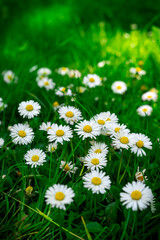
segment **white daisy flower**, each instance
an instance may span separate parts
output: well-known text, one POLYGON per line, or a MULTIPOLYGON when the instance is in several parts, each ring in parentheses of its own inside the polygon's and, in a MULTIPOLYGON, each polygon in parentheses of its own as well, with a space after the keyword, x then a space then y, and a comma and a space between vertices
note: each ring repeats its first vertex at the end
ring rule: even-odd
POLYGON ((125 93, 127 89, 127 86, 125 82, 121 81, 116 81, 112 84, 111 88, 114 93, 121 94, 125 93))
POLYGON ((33 129, 28 126, 28 124, 22 124, 18 123, 18 124, 13 125, 10 130, 10 135, 12 139, 12 142, 15 144, 26 145, 32 142, 34 138, 34 134, 33 129))
POLYGON ((71 78, 76 78, 76 79, 81 77, 81 73, 77 70, 69 70, 68 72, 68 76, 71 78))
POLYGON ((148 179, 147 178, 144 174, 145 174, 146 169, 142 169, 144 170, 141 172, 139 171, 139 167, 138 165, 137 171, 135 175, 136 180, 138 181, 145 182, 143 181, 148 179))
POLYGON ((132 77, 136 77, 136 75, 139 76, 137 75, 141 76, 146 75, 146 71, 145 71, 139 67, 132 67, 131 66, 130 71, 132 77))
POLYGON ((49 91, 47 90, 52 90, 55 86, 55 84, 52 79, 47 79, 49 78, 44 77, 42 80, 38 81, 38 85, 40 88, 45 87, 46 90, 49 91))
POLYGON ((133 142, 133 135, 128 132, 129 131, 124 130, 120 130, 120 131, 116 133, 116 134, 112 136, 112 141, 113 147, 114 145, 117 149, 122 148, 128 149, 128 148, 132 146, 133 142))
POLYGON ((108 153, 108 146, 104 143, 98 142, 100 143, 96 142, 93 142, 93 143, 90 149, 89 150, 89 154, 98 153, 99 154, 103 154, 105 157, 108 153))
POLYGON ((2 148, 4 144, 4 139, 2 138, 0 138, 0 148, 2 148))
POLYGON ((31 165, 32 168, 35 167, 42 165, 43 165, 44 162, 46 162, 46 155, 42 150, 34 148, 35 149, 28 150, 26 154, 24 156, 25 161, 26 159, 26 164, 31 165))
POLYGON ((90 89, 91 88, 101 85, 101 80, 99 76, 95 74, 89 74, 83 78, 83 84, 87 85, 90 89))
POLYGON ((3 77, 5 82, 9 84, 13 82, 15 77, 15 74, 12 72, 14 71, 8 70, 4 72, 3 77))
POLYGON ((129 134, 130 130, 126 128, 128 127, 127 126, 123 124, 115 123, 113 123, 113 124, 109 126, 107 130, 109 131, 107 132, 109 136, 110 135, 114 135, 118 133, 116 132, 120 132, 118 131, 122 130, 128 131, 129 134))
POLYGON ((144 105, 140 106, 137 110, 138 115, 139 115, 143 117, 150 116, 153 110, 153 108, 151 106, 147 105, 144 105))
POLYGON ((68 74, 69 70, 67 67, 62 67, 58 69, 57 68, 56 72, 61 75, 63 76, 67 74, 68 74))
POLYGON ((83 93, 88 89, 85 87, 80 86, 76 88, 76 91, 79 93, 83 93))
POLYGON ((82 116, 80 110, 74 107, 70 106, 62 106, 64 107, 60 107, 58 111, 58 112, 60 115, 60 119, 64 119, 66 122, 67 123, 73 125, 73 124, 79 122, 77 121, 82 120, 82 116))
POLYGON ((48 130, 53 128, 55 124, 53 122, 53 124, 50 122, 46 122, 48 123, 43 122, 39 127, 39 130, 48 131, 48 130))
POLYGON ((82 178, 84 181, 84 187, 89 189, 87 190, 90 190, 91 189, 93 193, 100 194, 98 193, 104 194, 106 191, 107 188, 109 191, 111 184, 110 178, 109 176, 105 176, 105 173, 101 171, 99 173, 99 170, 95 170, 89 173, 86 173, 82 178))
POLYGON ((45 77, 46 77, 52 73, 52 72, 49 68, 43 67, 44 68, 40 68, 37 72, 37 74, 40 78, 40 76, 45 77))
POLYGON ((74 166, 76 165, 72 164, 72 162, 68 162, 68 163, 65 161, 61 161, 61 163, 60 168, 63 169, 64 173, 65 171, 67 175, 68 173, 71 178, 71 173, 74 173, 75 175, 75 173, 78 168, 74 166))
POLYGON ((127 183, 125 187, 123 187, 123 192, 120 193, 120 200, 124 206, 125 204, 126 206, 126 208, 132 208, 133 211, 137 211, 138 209, 143 210, 147 208, 149 204, 150 206, 151 204, 153 199, 153 195, 151 189, 143 183, 141 182, 137 182, 133 181, 132 183, 127 183))
POLYGON ((75 126, 75 130, 80 137, 82 137, 83 141, 86 138, 97 138, 95 137, 100 135, 100 126, 95 121, 91 120, 89 121, 85 120, 83 121, 82 121, 75 126))
POLYGON ((55 184, 47 190, 45 195, 46 201, 47 204, 51 204, 52 208, 53 207, 59 208, 64 210, 66 209, 65 204, 71 204, 69 203, 73 202, 73 197, 74 199, 75 194, 72 189, 67 187, 66 185, 55 184))
POLYGON ((106 61, 104 60, 99 62, 98 62, 97 66, 100 68, 104 67, 106 63, 106 61))
POLYGON ((21 117, 22 115, 24 119, 26 116, 29 119, 33 118, 38 115, 39 115, 41 109, 41 105, 40 107, 39 103, 32 101, 34 100, 30 100, 28 101, 24 101, 19 104, 18 111, 21 117))
POLYGON ((94 170, 101 169, 107 165, 107 161, 105 155, 101 153, 90 153, 92 154, 88 154, 84 159, 84 165, 89 169, 94 170))
POLYGON ((59 87, 56 91, 55 89, 55 94, 60 97, 65 96, 72 96, 72 92, 71 89, 67 89, 66 87, 59 87))
POLYGON ((150 91, 158 94, 159 91, 155 88, 151 88, 150 91))
POLYGON ((57 147, 57 143, 52 143, 47 146, 47 151, 52 153, 56 151, 57 147))
POLYGON ((143 134, 139 133, 140 134, 133 134, 134 138, 133 137, 133 142, 131 148, 131 152, 133 152, 133 153, 138 155, 136 156, 141 156, 145 155, 146 157, 146 154, 144 150, 144 148, 151 149, 152 149, 152 143, 148 137, 143 134))
POLYGON ((6 108, 7 108, 8 105, 4 103, 2 98, 0 98, 0 112, 4 110, 6 108))
POLYGON ((38 65, 36 65, 32 66, 29 70, 29 72, 31 72, 35 71, 38 67, 38 65))
POLYGON ((48 136, 47 136, 49 140, 49 142, 51 142, 55 141, 56 143, 60 142, 59 143, 63 144, 63 141, 70 141, 70 140, 73 136, 73 132, 71 128, 68 126, 61 126, 63 125, 57 126, 59 125, 55 124, 53 129, 49 129, 47 133, 48 133, 48 136))
POLYGON ((158 98, 158 94, 154 92, 150 91, 147 92, 142 95, 142 100, 145 101, 149 101, 154 100, 152 101, 156 102, 158 98))

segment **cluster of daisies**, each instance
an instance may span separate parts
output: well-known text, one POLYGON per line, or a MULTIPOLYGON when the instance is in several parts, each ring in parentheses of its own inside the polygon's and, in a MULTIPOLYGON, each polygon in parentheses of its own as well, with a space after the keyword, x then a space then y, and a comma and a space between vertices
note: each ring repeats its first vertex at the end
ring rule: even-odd
MULTIPOLYGON (((111 181, 110 176, 106 175, 108 147, 105 142, 97 142, 96 140, 97 136, 103 135, 110 138, 111 142, 111 147, 119 151, 123 151, 123 149, 129 150, 138 156, 146 156, 146 149, 152 149, 152 143, 148 137, 140 133, 131 133, 127 126, 119 123, 116 115, 108 111, 97 114, 89 120, 84 120, 81 112, 79 109, 72 106, 60 106, 58 109, 59 119, 63 119, 66 123, 66 125, 48 122, 43 122, 39 127, 39 131, 46 131, 49 144, 47 147, 46 152, 55 152, 59 143, 60 147, 66 142, 71 142, 76 134, 83 140, 91 140, 91 145, 86 156, 80 158, 82 169, 79 176, 82 176, 83 186, 89 190, 91 190, 93 194, 104 194, 111 188, 111 181), (86 168, 85 174, 82 172, 86 168)), ((142 210, 153 204, 154 197, 150 188, 143 181, 147 179, 144 176, 144 170, 140 173, 139 168, 135 176, 137 181, 133 181, 132 183, 127 183, 120 195, 121 202, 128 208, 132 208, 133 211, 142 210)), ((55 184, 47 190, 45 196, 47 204, 51 204, 52 207, 55 207, 66 210, 66 204, 70 204, 73 200, 75 194, 73 189, 61 184, 55 184)), ((10 135, 14 144, 25 145, 32 143, 34 139, 34 132, 27 122, 26 124, 19 123, 9 127, 10 135)), ((42 149, 34 148, 27 151, 24 156, 25 163, 33 167, 39 167, 47 162, 47 155, 42 149)), ((41 111, 41 107, 39 103, 32 100, 24 101, 19 104, 18 109, 19 114, 24 118, 31 119, 39 115, 41 111)), ((62 160, 59 167, 67 174, 70 176, 76 172, 78 168, 74 162, 69 162, 62 160)))

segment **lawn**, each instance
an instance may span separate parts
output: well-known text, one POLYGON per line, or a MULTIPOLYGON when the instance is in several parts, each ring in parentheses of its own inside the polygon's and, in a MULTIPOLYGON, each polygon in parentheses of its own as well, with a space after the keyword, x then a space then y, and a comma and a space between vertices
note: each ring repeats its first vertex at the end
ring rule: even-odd
MULTIPOLYGON (((0 141, 1 161, 0 180, 1 198, 0 239, 92 239, 96 240, 103 239, 160 239, 159 223, 160 219, 160 183, 160 176, 159 172, 160 164, 160 106, 159 102, 160 80, 160 2, 148 0, 144 3, 136 1, 84 1, 78 2, 73 0, 55 1, 24 1, 2 0, 0 4, 0 20, 1 34, 0 43, 1 71, 0 86, 0 141), (122 196, 125 190, 124 186, 129 183, 137 185, 127 196, 130 200, 130 205, 123 204, 122 196), (55 197, 53 191, 46 202, 49 187, 64 185, 55 197), (41 150, 41 161, 26 155, 34 149, 41 150), (17 124, 22 124, 18 130, 21 134, 16 141, 14 128, 17 124), (27 141, 25 133, 24 126, 32 132, 27 141), (102 144, 97 147, 102 153, 95 152, 95 142, 104 144, 101 150, 102 144), (30 101, 24 111, 19 109, 32 99, 34 103, 30 101), (32 106, 36 103, 37 113, 32 112, 32 106), (95 170, 97 175, 92 176, 96 182, 91 181, 91 176, 95 170), (87 176, 92 183, 85 184, 87 176), (77 112, 73 115, 74 110, 69 106, 75 107, 77 112), (81 116, 74 120, 73 116, 81 116), (102 172, 106 177, 103 181, 102 172), (69 189, 68 196, 65 188, 69 189), (33 113, 33 117, 26 117, 33 113), (66 205, 62 204, 66 198, 66 205), (136 111, 142 106, 142 110, 136 111), (63 137, 66 130, 66 138, 63 137), (146 189, 146 194, 142 189, 146 189)), ((40 152, 35 152, 34 157, 39 156, 40 152)))

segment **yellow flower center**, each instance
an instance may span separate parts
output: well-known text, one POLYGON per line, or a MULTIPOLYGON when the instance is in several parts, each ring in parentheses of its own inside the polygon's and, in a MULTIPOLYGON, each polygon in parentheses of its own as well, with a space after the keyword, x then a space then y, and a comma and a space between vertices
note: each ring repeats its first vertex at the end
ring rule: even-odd
POLYGON ((48 86, 49 84, 48 80, 47 82, 46 80, 44 83, 45 86, 48 86))
POLYGON ((120 128, 118 127, 114 129, 116 130, 115 131, 116 133, 119 132, 120 128))
POLYGON ((152 98, 151 94, 150 96, 149 94, 148 98, 152 98))
POLYGON ((106 121, 111 121, 111 119, 109 118, 107 118, 106 121))
POLYGON ((147 112, 147 108, 145 108, 144 107, 143 112, 147 112))
POLYGON ((33 155, 31 159, 32 159, 33 162, 37 162, 39 160, 39 156, 37 155, 33 155))
POLYGON ((83 129, 84 132, 90 133, 92 131, 92 127, 89 125, 85 125, 83 129))
POLYGON ((11 80, 12 80, 12 75, 8 75, 8 79, 11 80))
POLYGON ((102 152, 101 149, 97 149, 93 152, 96 153, 101 153, 102 152))
POLYGON ((139 140, 136 144, 138 148, 142 148, 144 145, 143 141, 139 140))
POLYGON ((32 186, 28 186, 25 190, 25 191, 27 195, 31 195, 32 191, 33 191, 33 187, 32 186))
POLYGON ((74 116, 73 112, 72 111, 68 111, 67 113, 66 111, 66 117, 71 118, 74 116))
POLYGON ((94 185, 100 185, 101 183, 101 179, 98 177, 93 177, 92 180, 91 180, 94 185))
POLYGON ((70 169, 70 168, 68 164, 66 164, 64 168, 65 171, 69 171, 70 169))
POLYGON ((117 86, 117 89, 121 89, 122 87, 121 86, 117 86))
POLYGON ((52 146, 51 151, 55 151, 55 147, 53 147, 52 146))
POLYGON ((51 127, 48 127, 47 130, 52 129, 51 127))
POLYGON ((140 199, 142 195, 140 191, 136 190, 132 192, 131 195, 132 199, 137 200, 139 200, 140 199))
POLYGON ((62 201, 65 197, 64 193, 62 192, 57 192, 55 195, 55 199, 59 201, 62 201))
POLYGON ((20 130, 18 133, 19 136, 23 138, 24 137, 26 136, 26 132, 24 130, 20 130))
POLYGON ((137 178, 138 180, 143 181, 144 179, 143 175, 139 174, 139 176, 137 178))
POLYGON ((53 104, 53 107, 55 107, 59 106, 59 104, 56 100, 53 104))
POLYGON ((98 122, 97 120, 98 124, 103 125, 105 124, 105 121, 103 120, 98 120, 98 122))
POLYGON ((32 111, 33 110, 33 106, 31 105, 27 105, 26 108, 27 111, 32 111))
POLYGON ((136 69, 136 72, 140 72, 142 69, 139 67, 134 68, 136 69))
POLYGON ((63 92, 65 92, 66 88, 64 87, 60 90, 63 92))
POLYGON ((128 137, 123 136, 125 137, 120 138, 120 142, 123 144, 125 144, 129 143, 129 141, 128 137))
POLYGON ((94 157, 91 161, 92 164, 94 165, 98 165, 99 163, 99 159, 95 158, 94 157))
POLYGON ((62 130, 57 130, 56 133, 57 136, 60 137, 64 135, 64 131, 62 130))
POLYGON ((90 83, 91 82, 95 82, 95 79, 93 78, 89 78, 90 83))
POLYGON ((62 67, 62 71, 66 71, 68 69, 66 67, 62 67))

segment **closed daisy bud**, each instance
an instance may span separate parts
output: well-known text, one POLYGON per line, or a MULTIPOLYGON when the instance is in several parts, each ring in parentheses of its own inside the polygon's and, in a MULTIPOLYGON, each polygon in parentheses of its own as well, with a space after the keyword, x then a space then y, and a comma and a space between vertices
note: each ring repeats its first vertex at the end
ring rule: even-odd
POLYGON ((31 186, 29 186, 25 189, 26 195, 31 196, 31 195, 33 191, 33 187, 31 186))

